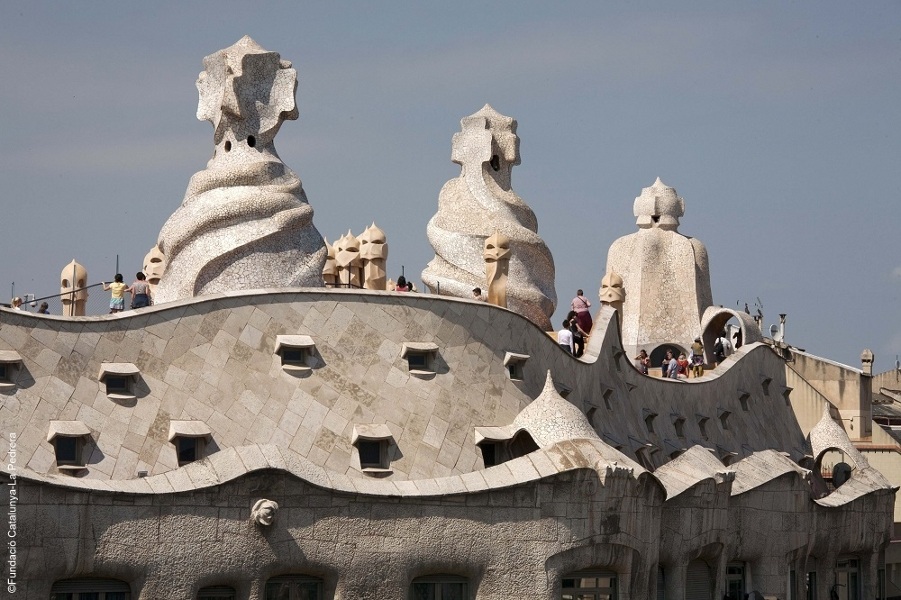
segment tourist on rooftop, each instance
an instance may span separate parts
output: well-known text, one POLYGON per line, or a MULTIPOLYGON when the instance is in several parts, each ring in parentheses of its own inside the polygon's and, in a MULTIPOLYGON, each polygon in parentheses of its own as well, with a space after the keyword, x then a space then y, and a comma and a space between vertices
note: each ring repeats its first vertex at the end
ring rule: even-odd
POLYGON ((671 370, 677 367, 675 358, 673 354, 672 350, 667 350, 663 359, 661 363, 661 376, 665 378, 671 377, 675 379, 675 373, 671 374, 671 370))
POLYGON ((15 310, 24 310, 21 308, 23 301, 21 297, 20 297, 14 297, 11 303, 11 307, 15 310))
POLYGON ((132 296, 131 308, 134 309, 149 306, 151 303, 151 296, 150 285, 146 282, 146 278, 143 272, 136 273, 136 279, 127 290, 132 296))
POLYGON ((398 279, 396 285, 395 292, 406 292, 410 291, 405 277, 402 274, 398 279))
POLYGON ((673 379, 678 379, 678 375, 679 367, 678 361, 670 350, 667 353, 668 360, 667 361, 668 366, 667 371, 667 377, 673 379))
POLYGON ((111 291, 110 308, 110 314, 120 312, 124 310, 124 294, 128 287, 127 285, 123 283, 123 276, 120 274, 116 274, 113 283, 107 284, 101 281, 104 291, 111 291))
POLYGON ((573 343, 573 336, 570 327, 569 320, 563 320, 563 327, 557 334, 557 342, 562 348, 571 354, 574 354, 573 343))
POLYGON ((485 299, 482 294, 482 291, 480 287, 476 287, 472 289, 473 299, 479 300, 480 301, 484 301, 485 299))
POLYGON ((713 348, 716 364, 717 366, 722 363, 729 354, 731 354, 731 344, 729 341, 725 331, 724 330, 716 340, 713 348))
POLYGON ((677 360, 677 378, 684 379, 688 379, 688 370, 690 365, 689 361, 684 353, 680 353, 679 357, 677 360))
POLYGON ((635 358, 636 366, 643 375, 648 375, 649 371, 650 362, 650 358, 647 353, 643 348, 635 358))
POLYGON ((694 339, 694 343, 690 346, 690 360, 692 367, 692 373, 695 378, 703 376, 704 368, 703 369, 704 361, 704 347, 700 337, 694 339))
POLYGON ((577 314, 575 311, 570 311, 566 319, 570 322, 570 330, 573 336, 573 340, 574 356, 580 357, 584 354, 585 337, 587 337, 587 332, 582 329, 578 321, 577 314))
POLYGON ((50 314, 49 311, 49 306, 47 302, 42 302, 37 312, 40 314, 50 314))
POLYGON ((571 301, 571 310, 576 311, 579 325, 584 332, 590 333, 593 324, 589 309, 591 305, 590 301, 584 297, 583 289, 578 289, 576 297, 571 301))

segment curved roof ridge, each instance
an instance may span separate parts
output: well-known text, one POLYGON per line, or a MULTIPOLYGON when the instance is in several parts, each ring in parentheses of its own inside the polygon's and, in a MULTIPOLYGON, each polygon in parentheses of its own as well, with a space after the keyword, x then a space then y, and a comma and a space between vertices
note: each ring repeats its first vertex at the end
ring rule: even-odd
MULTIPOLYGON (((63 475, 38 473, 27 468, 18 468, 15 475, 23 480, 36 481, 70 489, 133 494, 165 494, 203 489, 230 482, 255 471, 274 469, 289 473, 312 485, 335 491, 368 495, 404 497, 453 495, 505 488, 543 479, 564 472, 587 469, 597 472, 601 480, 610 475, 626 475, 638 478, 646 472, 641 466, 597 439, 560 443, 483 470, 445 477, 413 480, 394 480, 351 477, 319 467, 302 456, 285 452, 275 444, 241 446, 226 448, 203 459, 164 473, 138 479, 110 480, 79 478, 63 475)), ((3 468, 2 473, 11 474, 3 468)))
POLYGON ((827 496, 813 501, 820 505, 828 507, 835 507, 847 504, 869 494, 880 491, 895 491, 899 488, 890 485, 878 471, 870 468, 862 472, 854 471, 851 478, 827 496))
POLYGON ((654 476, 659 480, 666 490, 668 499, 674 498, 704 480, 711 479, 718 483, 731 482, 735 476, 734 471, 727 467, 705 447, 698 445, 694 445, 674 459, 662 465, 654 471, 654 476))
POLYGON ((632 472, 636 478, 645 473, 650 473, 637 462, 608 444, 598 437, 570 440, 558 443, 544 450, 550 452, 556 449, 566 452, 572 447, 588 460, 593 468, 597 471, 626 469, 632 472))
POLYGON ((770 449, 757 451, 737 462, 733 466, 736 473, 731 495, 736 496, 755 489, 788 473, 794 473, 803 480, 809 483, 810 471, 798 465, 783 453, 770 449))

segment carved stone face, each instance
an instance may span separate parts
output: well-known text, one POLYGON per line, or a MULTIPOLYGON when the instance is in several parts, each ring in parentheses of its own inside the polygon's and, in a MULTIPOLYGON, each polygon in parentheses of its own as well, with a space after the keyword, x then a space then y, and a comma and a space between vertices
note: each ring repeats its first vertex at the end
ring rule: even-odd
POLYGON ((339 269, 354 266, 359 266, 360 262, 360 245, 358 239, 349 232, 336 241, 334 245, 336 263, 339 269))
POLYGON ((154 285, 158 284, 164 273, 166 265, 166 259, 158 245, 152 248, 144 258, 143 271, 149 284, 154 285))
POLYGON ((277 503, 273 501, 265 499, 260 499, 255 504, 252 510, 251 519, 260 525, 269 526, 273 523, 279 507, 277 503))
POLYGON ((609 303, 624 302, 625 298, 625 293, 623 279, 615 273, 611 272, 606 275, 602 280, 600 292, 600 298, 602 302, 609 303))
POLYGON ((358 238, 360 245, 360 255, 363 260, 387 260, 388 249, 385 233, 373 223, 370 227, 365 230, 358 238))
POLYGON ((496 262, 509 259, 511 254, 510 238, 495 230, 495 233, 487 238, 484 245, 483 257, 486 262, 496 262))

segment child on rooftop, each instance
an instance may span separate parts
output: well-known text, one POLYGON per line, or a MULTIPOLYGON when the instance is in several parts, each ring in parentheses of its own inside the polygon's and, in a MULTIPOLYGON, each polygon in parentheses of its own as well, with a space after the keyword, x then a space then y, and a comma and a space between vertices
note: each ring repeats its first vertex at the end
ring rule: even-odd
POLYGON ((124 310, 124 294, 128 287, 127 285, 123 283, 123 276, 120 274, 116 274, 113 283, 107 284, 101 281, 104 291, 111 291, 110 308, 110 314, 120 312, 124 310))

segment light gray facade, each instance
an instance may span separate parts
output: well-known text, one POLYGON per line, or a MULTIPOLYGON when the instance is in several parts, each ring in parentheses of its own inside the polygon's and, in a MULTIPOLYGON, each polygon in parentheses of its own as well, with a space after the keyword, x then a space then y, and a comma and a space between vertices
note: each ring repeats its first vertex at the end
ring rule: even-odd
POLYGON ((783 359, 764 344, 741 348, 730 364, 689 383, 641 376, 621 350, 614 312, 606 310, 582 362, 563 352, 545 333, 517 314, 478 302, 432 296, 344 290, 278 290, 205 297, 104 317, 47 317, 0 309, 0 348, 19 357, 2 392, 2 426, 15 434, 15 470, 10 469, 9 437, 4 448, 5 484, 14 473, 18 491, 18 585, 25 598, 46 598, 55 582, 89 576, 126 581, 134 598, 194 598, 203 586, 231 586, 238 598, 266 598, 265 581, 287 573, 312 577, 323 598, 406 598, 415 579, 439 574, 462 578, 468 598, 562 598, 564 586, 588 570, 614 577, 617 598, 693 598, 699 572, 711 597, 722 598, 734 565, 740 565, 742 590, 776 598, 803 597, 807 573, 814 572, 819 598, 827 598, 839 565, 854 561, 861 597, 875 597, 882 555, 892 522, 894 488, 857 453, 823 400, 821 421, 806 430, 795 417, 783 359), (856 459, 848 482, 832 490, 814 467, 819 454, 838 447, 856 459), (71 422, 84 424, 82 465, 58 465, 49 431, 64 431, 71 422), (299 371, 285 367, 275 350, 279 336, 308 336, 315 345, 299 371), (384 469, 361 468, 358 433, 386 430, 384 469), (98 379, 105 365, 132 364, 139 371, 128 394, 110 393, 98 379), (187 422, 207 426, 191 433, 205 440, 198 459, 179 466, 177 429, 187 422), (251 508, 263 497, 280 506, 272 526, 251 521, 251 508), (405 346, 430 349, 427 370, 413 370, 402 355, 405 346), (522 358, 519 381, 504 364, 510 352, 522 358), (498 465, 485 467, 484 446, 495 445, 498 465))

